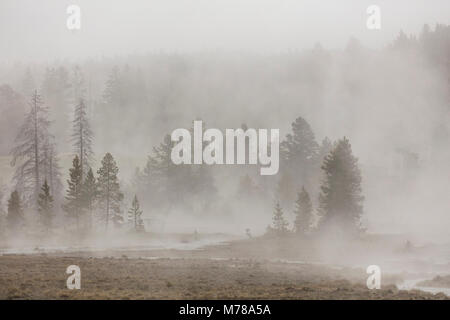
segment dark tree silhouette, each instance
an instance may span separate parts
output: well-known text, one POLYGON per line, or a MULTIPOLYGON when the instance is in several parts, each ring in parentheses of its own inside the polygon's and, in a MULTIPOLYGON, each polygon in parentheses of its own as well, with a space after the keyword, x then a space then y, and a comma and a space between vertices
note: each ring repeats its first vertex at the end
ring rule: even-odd
POLYGON ((353 156, 351 146, 348 139, 344 137, 343 139, 339 140, 334 148, 325 159, 322 168, 324 172, 325 178, 321 187, 321 193, 319 197, 320 206, 319 210, 322 220, 322 226, 332 225, 341 227, 350 231, 360 229, 360 220, 363 210, 363 202, 364 198, 362 195, 361 180, 362 180, 357 158, 353 156))
POLYGON ((119 170, 113 157, 110 153, 106 153, 102 161, 102 166, 97 170, 98 176, 97 186, 98 190, 98 200, 105 210, 105 229, 107 232, 108 228, 109 220, 116 221, 120 220, 120 206, 123 199, 123 194, 120 190, 120 187, 117 175, 119 170))
POLYGON ((80 231, 80 219, 82 215, 83 211, 82 186, 82 175, 80 162, 77 154, 73 159, 72 166, 69 170, 70 179, 67 180, 68 188, 66 192, 66 202, 63 206, 63 208, 67 213, 69 217, 76 220, 77 230, 80 231))
POLYGON ((41 193, 39 194, 38 203, 38 211, 40 216, 40 220, 42 224, 48 232, 52 227, 52 220, 54 215, 53 210, 53 198, 50 193, 50 188, 46 179, 41 189, 41 193))
POLYGON ((74 110, 74 116, 72 124, 72 138, 74 150, 77 153, 80 160, 80 165, 83 178, 86 174, 88 170, 84 168, 89 168, 92 160, 93 155, 92 146, 92 140, 93 134, 91 129, 89 120, 87 116, 87 108, 85 100, 83 98, 79 98, 74 110))

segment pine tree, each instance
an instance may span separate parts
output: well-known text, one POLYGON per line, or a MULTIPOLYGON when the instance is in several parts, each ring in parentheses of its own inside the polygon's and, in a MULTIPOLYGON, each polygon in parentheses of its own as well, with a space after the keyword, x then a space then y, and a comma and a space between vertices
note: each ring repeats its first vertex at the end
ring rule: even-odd
POLYGON ((11 231, 15 231, 16 230, 23 224, 24 220, 24 218, 22 206, 20 198, 18 191, 15 191, 11 193, 10 198, 8 201, 8 209, 7 216, 6 218, 8 227, 11 231))
POLYGON ((154 206, 169 208, 179 203, 195 203, 197 208, 204 212, 211 200, 204 202, 206 192, 209 200, 215 195, 216 189, 210 166, 206 165, 191 166, 182 164, 176 165, 172 162, 171 155, 171 151, 175 144, 171 139, 170 135, 165 135, 163 141, 160 145, 153 148, 153 152, 148 158, 146 165, 142 171, 138 173, 135 180, 141 185, 137 189, 138 195, 145 193, 145 199, 149 201, 154 206))
MULTIPOLYGON (((309 188, 313 188, 313 180, 318 169, 316 164, 319 151, 319 146, 315 139, 315 136, 308 122, 300 116, 292 124, 292 134, 287 134, 285 140, 280 143, 280 158, 282 171, 281 173, 289 176, 294 181, 300 181, 309 188)), ((289 202, 293 202, 295 195, 293 194, 289 202)), ((296 184, 294 190, 300 187, 296 184)))
POLYGON ((52 220, 54 215, 53 210, 53 198, 50 193, 50 188, 47 182, 47 180, 46 179, 41 189, 42 190, 40 194, 39 193, 38 206, 38 211, 40 215, 40 218, 41 222, 48 232, 51 229, 52 225, 52 220))
POLYGON ((103 95, 104 103, 109 106, 115 109, 119 108, 124 105, 125 101, 124 102, 125 97, 124 95, 122 81, 120 72, 118 67, 116 65, 112 70, 110 74, 106 83, 105 88, 103 95))
POLYGON ((97 172, 99 176, 97 184, 98 188, 98 199, 105 210, 105 230, 108 229, 109 220, 116 221, 120 215, 120 206, 123 199, 123 195, 120 188, 117 175, 119 170, 113 157, 110 153, 106 153, 102 161, 102 165, 97 172))
POLYGON ((135 231, 142 231, 143 229, 143 221, 141 217, 143 212, 140 208, 140 205, 137 196, 135 195, 133 199, 131 208, 128 211, 128 216, 129 220, 133 221, 135 231))
POLYGON ((66 191, 66 202, 63 206, 63 208, 67 213, 70 218, 75 218, 78 231, 80 228, 80 219, 82 215, 83 204, 82 191, 82 175, 80 162, 77 154, 74 158, 72 164, 74 165, 69 170, 70 179, 66 181, 68 184, 68 188, 66 191))
POLYGON ((314 161, 317 155, 319 147, 315 139, 314 133, 306 120, 299 116, 292 124, 292 134, 287 134, 285 141, 281 142, 280 149, 285 161, 291 166, 297 167, 302 166, 307 166, 312 161, 314 161))
POLYGON ((56 145, 54 142, 54 138, 52 135, 48 135, 44 142, 43 149, 42 163, 41 168, 43 179, 48 181, 49 186, 50 190, 50 194, 53 196, 54 200, 60 200, 62 197, 63 184, 61 180, 61 168, 59 164, 59 159, 56 152, 56 145))
POLYGON ((37 201, 41 186, 40 182, 42 178, 42 169, 43 147, 49 135, 49 128, 50 122, 48 119, 48 112, 47 108, 43 106, 42 100, 39 94, 35 91, 31 99, 30 106, 30 111, 26 114, 24 123, 22 125, 16 138, 17 145, 12 149, 11 153, 13 158, 11 164, 13 166, 17 166, 13 179, 16 185, 16 189, 20 191, 25 199, 26 204, 33 207, 37 206, 37 201))
POLYGON ((77 153, 80 160, 80 165, 83 177, 85 176, 86 172, 84 168, 88 168, 92 159, 93 154, 92 147, 92 136, 93 136, 88 117, 87 116, 87 107, 84 99, 80 98, 77 103, 74 110, 73 129, 72 138, 74 150, 75 153, 77 153))
POLYGON ((344 137, 343 139, 339 140, 334 148, 325 158, 322 166, 325 176, 324 182, 321 187, 321 193, 319 197, 319 210, 322 220, 322 226, 331 225, 337 225, 348 231, 356 230, 360 229, 360 221, 363 210, 362 203, 364 199, 362 195, 361 180, 362 180, 357 158, 353 156, 351 146, 348 139, 344 137))
POLYGON ((80 66, 76 65, 73 69, 70 81, 71 85, 71 103, 75 103, 76 104, 79 100, 84 98, 85 97, 86 89, 84 75, 82 70, 80 66))
POLYGON ((300 193, 298 193, 298 197, 296 203, 294 211, 295 216, 294 227, 296 233, 301 234, 305 234, 309 230, 311 223, 313 210, 312 205, 309 194, 303 186, 300 193))
POLYGON ((87 210, 88 214, 88 226, 91 230, 93 223, 93 211, 96 198, 98 194, 96 180, 94 176, 93 172, 90 167, 82 186, 82 194, 83 208, 87 210))
POLYGON ((277 201, 275 205, 272 221, 272 228, 276 235, 282 235, 287 233, 288 229, 287 230, 288 224, 286 220, 285 220, 283 211, 280 205, 279 201, 277 201))

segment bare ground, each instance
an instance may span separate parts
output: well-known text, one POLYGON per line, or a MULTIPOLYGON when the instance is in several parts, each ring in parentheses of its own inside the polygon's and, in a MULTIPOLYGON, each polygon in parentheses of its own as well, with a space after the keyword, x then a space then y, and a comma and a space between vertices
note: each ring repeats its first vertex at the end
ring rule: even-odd
POLYGON ((392 284, 387 283, 379 290, 368 290, 363 279, 363 270, 337 270, 315 265, 277 262, 235 259, 214 260, 202 258, 160 258, 156 259, 117 257, 97 258, 80 256, 76 257, 37 255, 0 255, 0 299, 446 299, 444 294, 433 295, 419 291, 400 291, 392 284), (81 268, 81 290, 67 290, 66 285, 66 268, 73 263, 81 268))

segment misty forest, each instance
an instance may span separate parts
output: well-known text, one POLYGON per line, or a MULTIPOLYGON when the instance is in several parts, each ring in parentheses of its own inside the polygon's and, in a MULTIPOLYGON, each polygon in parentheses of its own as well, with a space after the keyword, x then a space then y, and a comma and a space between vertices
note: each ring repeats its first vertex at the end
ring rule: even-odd
MULTIPOLYGON (((137 297, 295 297, 318 297, 326 280, 334 288, 353 288, 346 293, 328 290, 325 296, 342 298, 365 295, 366 266, 377 264, 386 274, 386 290, 378 297, 407 297, 395 285, 408 278, 405 273, 415 274, 414 279, 450 282, 450 236, 449 166, 450 160, 450 26, 425 24, 418 35, 401 32, 381 49, 370 49, 354 37, 341 49, 328 49, 318 43, 311 49, 274 54, 233 53, 227 52, 133 54, 80 60, 56 60, 51 63, 14 63, 0 65, 0 249, 3 254, 52 254, 57 257, 71 252, 82 257, 114 257, 114 261, 100 261, 95 267, 107 274, 106 267, 151 253, 159 257, 208 260, 210 265, 184 264, 181 272, 188 278, 199 272, 215 272, 205 268, 224 268, 219 259, 240 269, 237 282, 213 292, 207 282, 185 284, 173 274, 159 284, 157 279, 149 286, 165 288, 157 293, 136 284, 137 297), (278 174, 265 176, 259 174, 259 165, 175 165, 171 160, 172 141, 170 135, 175 128, 193 129, 193 120, 203 120, 203 130, 210 128, 280 128, 280 157, 278 174), (297 271, 282 261, 317 264, 308 286, 295 277, 297 271), (274 282, 271 294, 256 286, 271 286, 263 281, 274 282), (254 276, 262 282, 251 286, 254 276), (342 266, 339 271, 325 267, 342 266)), ((168 259, 153 267, 175 273, 181 261, 168 259)), ((36 296, 31 289, 4 293, 0 290, 2 296, 36 296)), ((136 264, 138 272, 156 272, 151 266, 136 264)), ((106 297, 124 297, 115 291, 106 297)), ((85 298, 100 294, 87 291, 85 298)), ((95 272, 87 259, 84 266, 95 272)), ((95 287, 94 278, 87 286, 95 287)), ((227 277, 227 270, 218 277, 227 277)))

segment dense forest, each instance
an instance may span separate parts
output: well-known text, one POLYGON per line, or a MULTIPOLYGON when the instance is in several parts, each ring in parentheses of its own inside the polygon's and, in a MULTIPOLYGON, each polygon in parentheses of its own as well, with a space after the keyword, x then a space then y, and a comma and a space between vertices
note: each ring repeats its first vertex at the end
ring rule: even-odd
MULTIPOLYGON (((310 50, 273 55, 222 54, 218 53, 190 54, 164 54, 56 62, 49 64, 20 64, 0 66, 0 154, 2 160, 0 170, 0 226, 3 235, 49 234, 71 232, 78 234, 120 231, 132 232, 176 230, 193 231, 198 229, 238 233, 280 235, 290 233, 305 234, 335 231, 350 234, 374 230, 396 209, 407 214, 414 202, 403 204, 408 196, 422 194, 421 183, 439 174, 439 169, 448 165, 450 129, 450 26, 436 25, 433 29, 426 25, 418 36, 401 34, 382 50, 366 49, 357 39, 351 39, 344 50, 328 50, 318 44, 310 50), (274 176, 260 176, 255 166, 174 165, 169 157, 173 144, 169 135, 174 128, 190 127, 194 119, 202 119, 209 128, 280 128, 284 135, 280 145, 280 172, 274 176), (386 210, 386 196, 394 193, 399 200, 386 210)), ((432 202, 440 215, 448 205, 438 192, 415 209, 423 210, 432 202)), ((436 182, 443 190, 449 183, 441 178, 436 182)))

